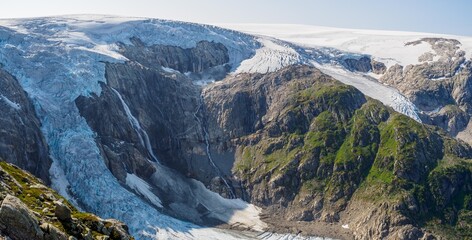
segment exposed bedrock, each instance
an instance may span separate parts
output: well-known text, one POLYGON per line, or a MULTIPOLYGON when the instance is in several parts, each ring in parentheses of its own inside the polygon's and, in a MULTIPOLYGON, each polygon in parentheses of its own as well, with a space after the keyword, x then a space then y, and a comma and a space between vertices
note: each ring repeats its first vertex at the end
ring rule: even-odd
MULTIPOLYGON (((200 87, 194 84, 191 78, 181 73, 161 68, 161 65, 147 67, 136 61, 129 61, 125 63, 106 63, 106 75, 107 83, 102 85, 101 95, 81 96, 75 100, 80 112, 97 136, 96 140, 108 167, 121 183, 133 190, 133 175, 150 186, 150 191, 161 199, 163 207, 145 195, 145 199, 174 216, 202 224, 211 224, 215 221, 220 223, 223 219, 211 219, 208 215, 212 207, 222 211, 222 202, 214 202, 214 197, 203 185, 229 198, 235 197, 230 177, 233 158, 230 158, 225 170, 221 158, 232 153, 213 153, 213 146, 208 142, 207 123, 200 87), (204 185, 192 180, 191 178, 201 181, 204 185)), ((138 195, 144 194, 137 190, 138 195)), ((229 207, 226 211, 233 211, 229 207)))
POLYGON ((346 68, 351 71, 354 71, 366 73, 370 71, 371 71, 376 74, 384 74, 387 70, 386 66, 382 63, 374 60, 367 56, 363 56, 359 58, 347 58, 343 60, 343 62, 346 68))
POLYGON ((0 124, 2 127, 2 131, 0 131, 0 158, 4 159, 32 173, 41 178, 44 182, 49 182, 49 168, 51 164, 48 151, 48 147, 40 129, 41 125, 37 117, 32 103, 25 92, 14 77, 4 70, 0 68, 0 110, 2 113, 0 116, 0 124))
POLYGON ((120 53, 129 59, 150 68, 155 68, 159 66, 176 70, 182 73, 186 73, 194 78, 209 78, 218 80, 224 77, 230 69, 228 65, 229 59, 228 49, 223 44, 205 41, 198 42, 195 47, 186 49, 179 47, 167 45, 156 45, 146 46, 139 38, 133 37, 131 40, 132 45, 126 45, 122 43, 118 43, 120 53))
POLYGON ((420 64, 404 66, 396 65, 389 68, 385 74, 379 80, 398 89, 412 101, 423 113, 423 121, 440 127, 447 131, 451 136, 457 136, 472 144, 469 127, 467 127, 472 113, 472 65, 471 61, 465 58, 465 52, 458 49, 461 43, 455 39, 433 38, 420 39, 420 40, 408 43, 405 45, 414 45, 423 43, 430 44, 434 51, 426 53, 419 57, 420 64))
POLYGON ((459 160, 459 158, 470 159, 472 155, 470 147, 447 136, 436 128, 420 124, 384 106, 379 102, 365 97, 355 88, 341 84, 314 68, 303 66, 291 66, 270 74, 242 74, 226 79, 223 83, 209 86, 203 90, 207 109, 211 140, 217 151, 235 151, 235 160, 232 171, 235 177, 241 181, 243 188, 242 197, 265 208, 265 217, 288 221, 318 221, 348 224, 357 239, 375 238, 394 239, 429 239, 433 237, 426 223, 440 219, 450 228, 456 228, 456 234, 467 219, 469 207, 453 200, 472 193, 469 184, 461 185, 461 178, 470 179, 470 160, 459 160), (424 199, 435 199, 433 203, 424 199))
POLYGON ((120 158, 120 164, 111 162, 115 174, 120 180, 124 180, 126 172, 144 171, 138 173, 146 178, 152 171, 147 169, 147 159, 152 158, 129 120, 120 98, 127 104, 131 115, 136 118, 140 126, 148 135, 151 148, 161 162, 181 172, 185 175, 195 178, 209 185, 215 176, 220 176, 218 168, 213 167, 207 154, 206 133, 206 122, 202 100, 200 94, 200 88, 192 83, 192 74, 199 74, 220 68, 227 70, 224 65, 228 62, 228 55, 227 50, 222 44, 209 42, 198 42, 195 48, 185 49, 177 47, 160 45, 146 46, 137 38, 132 38, 133 45, 120 45, 121 52, 131 61, 125 63, 107 64, 106 69, 107 84, 102 86, 103 94, 92 98, 80 97, 76 102, 81 112, 94 130, 99 134, 100 140, 104 145, 103 152, 107 157, 120 158), (160 67, 168 67, 181 72, 192 72, 186 75, 168 70, 160 67), (121 164, 124 160, 127 164, 128 171, 121 164), (134 158, 139 160, 132 164, 134 158))

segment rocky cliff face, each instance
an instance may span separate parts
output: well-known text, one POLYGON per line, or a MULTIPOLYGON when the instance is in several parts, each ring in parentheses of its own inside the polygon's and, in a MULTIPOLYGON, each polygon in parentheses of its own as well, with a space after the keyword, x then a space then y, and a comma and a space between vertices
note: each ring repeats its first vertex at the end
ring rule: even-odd
POLYGON ((406 45, 427 44, 431 45, 433 51, 424 54, 419 57, 420 64, 404 66, 397 65, 390 67, 386 73, 380 78, 380 81, 395 87, 412 100, 413 103, 424 113, 423 118, 424 122, 439 126, 455 137, 456 136, 470 143, 469 125, 471 108, 470 103, 470 82, 472 78, 472 74, 471 61, 465 58, 465 52, 459 49, 461 43, 455 39, 433 38, 425 38, 417 41, 406 43, 406 45))
POLYGON ((149 68, 155 68, 159 66, 166 68, 175 70, 197 79, 206 78, 210 78, 214 80, 223 78, 231 68, 229 65, 229 57, 228 50, 223 44, 205 41, 198 42, 194 48, 184 48, 168 45, 154 45, 148 46, 137 37, 133 37, 131 40, 132 45, 128 45, 121 43, 118 44, 120 53, 126 57, 143 65, 149 68))
MULTIPOLYGON (((203 51, 213 56, 207 58, 202 56, 199 61, 206 68, 187 68, 193 61, 189 58, 182 57, 171 61, 174 69, 193 70, 196 75, 209 67, 217 67, 225 64, 227 60, 227 52, 221 44, 205 43, 199 43, 196 48, 186 50, 169 46, 161 46, 145 47, 135 43, 142 48, 135 47, 126 48, 127 55, 132 61, 122 64, 107 64, 106 72, 107 84, 102 85, 103 92, 102 96, 80 97, 75 101, 82 114, 87 120, 92 129, 102 136, 100 140, 106 156, 110 163, 117 166, 112 167, 120 170, 112 170, 119 179, 123 180, 125 171, 122 167, 137 164, 141 167, 125 167, 130 171, 146 178, 152 174, 147 159, 159 161, 180 171, 189 176, 208 184, 216 173, 214 168, 210 164, 207 156, 203 124, 205 120, 202 110, 202 101, 200 95, 200 88, 193 83, 191 78, 177 71, 173 72, 161 68, 169 65, 165 62, 150 62, 157 57, 162 56, 179 55, 185 53, 196 53, 203 51), (145 131, 148 136, 144 136, 140 133, 129 119, 130 114, 137 119, 140 128, 145 131), (134 155, 128 155, 127 160, 116 160, 124 157, 119 151, 134 155), (152 52, 152 55, 146 58, 138 57, 145 52, 152 52), (129 147, 133 149, 124 148, 122 141, 129 143, 129 147), (165 54, 161 54, 159 49, 167 49, 165 54), (124 166, 122 161, 128 161, 124 166), (123 103, 129 108, 127 111, 123 103), (150 171, 145 174, 141 171, 150 171)), ((134 42, 140 41, 134 38, 134 42)))
POLYGON ((365 56, 362 56, 357 59, 355 58, 347 58, 342 62, 347 69, 354 72, 361 72, 365 73, 372 72, 376 74, 384 74, 387 70, 386 66, 382 63, 374 60, 369 57, 365 56))
POLYGON ((3 114, 0 115, 0 124, 2 128, 0 132, 0 158, 6 159, 24 169, 33 173, 47 183, 49 182, 49 168, 52 162, 49 158, 48 147, 40 130, 40 124, 35 114, 35 110, 27 95, 15 78, 7 72, 0 68, 0 110, 3 114))
POLYGON ((199 43, 196 48, 185 50, 170 46, 158 46, 148 47, 140 45, 139 40, 134 39, 135 46, 123 46, 130 61, 125 63, 108 63, 106 67, 107 84, 101 84, 102 92, 100 96, 80 97, 76 99, 76 105, 92 130, 97 133, 97 142, 108 167, 116 178, 123 184, 139 194, 144 194, 133 187, 128 176, 135 175, 151 186, 152 193, 159 197, 160 204, 147 198, 154 206, 172 215, 202 224, 211 224, 215 221, 219 222, 222 220, 207 216, 210 210, 209 205, 218 203, 205 203, 211 199, 204 199, 207 193, 202 193, 202 186, 190 178, 200 180, 209 188, 217 189, 219 193, 229 198, 235 197, 231 186, 211 157, 206 139, 206 121, 199 87, 194 82, 194 74, 200 74, 208 68, 216 68, 226 64, 227 52, 220 44, 208 43, 199 43), (197 71, 189 74, 183 74, 175 70, 166 69, 168 63, 152 60, 162 55, 171 58, 171 55, 180 56, 169 66, 177 69, 197 71), (186 69, 193 60, 180 55, 190 53, 198 55, 200 50, 213 56, 200 56, 201 67, 186 69), (152 54, 146 58, 137 57, 145 52, 152 54), (166 48, 165 54, 158 52, 166 48))
POLYGON ((128 240, 135 239, 128 232, 127 226, 117 220, 111 219, 102 219, 92 214, 80 212, 63 198, 54 191, 45 186, 43 182, 13 165, 0 161, 0 235, 8 239, 17 240, 22 240, 26 239, 37 240, 98 239, 113 239, 128 240))
MULTIPOLYGON (((464 180, 471 177, 471 165, 472 150, 466 145, 448 137, 437 129, 422 125, 385 107, 377 101, 367 99, 357 90, 339 83, 315 69, 301 66, 287 68, 272 74, 262 75, 239 75, 221 84, 205 88, 204 95, 207 108, 212 144, 220 146, 217 150, 235 152, 233 171, 235 177, 241 181, 244 189, 241 195, 252 202, 266 207, 267 214, 292 221, 318 221, 337 222, 349 225, 355 237, 359 239, 372 238, 405 239, 430 238, 431 234, 427 224, 443 220, 445 228, 455 228, 455 235, 465 237, 461 224, 470 212, 468 199, 472 191, 466 182, 457 182, 459 174, 464 180), (425 199, 435 199, 435 203, 430 203, 425 199)), ((448 231, 435 230, 438 237, 448 231)))

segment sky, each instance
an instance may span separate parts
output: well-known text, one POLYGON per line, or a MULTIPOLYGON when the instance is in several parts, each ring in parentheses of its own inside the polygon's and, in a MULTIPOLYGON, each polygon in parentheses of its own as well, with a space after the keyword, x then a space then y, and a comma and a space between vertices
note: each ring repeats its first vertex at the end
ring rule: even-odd
POLYGON ((348 28, 409 31, 472 36, 472 0, 323 0, 181 0, 53 0, 1 0, 0 18, 17 18, 72 14, 100 14, 158 18, 203 23, 250 23, 301 24, 348 28))

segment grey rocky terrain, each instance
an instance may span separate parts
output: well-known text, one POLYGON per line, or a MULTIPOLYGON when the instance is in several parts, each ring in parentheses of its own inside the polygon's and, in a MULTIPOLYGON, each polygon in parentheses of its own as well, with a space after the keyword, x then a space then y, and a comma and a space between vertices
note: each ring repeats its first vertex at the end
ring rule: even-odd
POLYGON ((425 53, 419 57, 420 64, 404 66, 397 65, 390 67, 387 71, 380 79, 380 81, 398 89, 414 103, 423 114, 423 121, 440 127, 448 132, 453 136, 460 138, 470 143, 471 139, 469 132, 469 125, 471 110, 470 86, 472 65, 471 60, 465 58, 465 52, 458 47, 462 44, 455 39, 433 38, 426 38, 411 42, 405 44, 408 45, 414 45, 424 43, 430 44, 434 53, 429 52, 425 53))
POLYGON ((33 105, 25 92, 15 78, 7 72, 0 68, 0 111, 3 113, 0 117, 0 124, 2 127, 0 133, 0 158, 5 159, 9 159, 13 163, 28 171, 32 172, 46 182, 49 182, 49 170, 51 163, 48 152, 48 147, 42 134, 40 129, 41 125, 35 114, 35 110, 33 105))

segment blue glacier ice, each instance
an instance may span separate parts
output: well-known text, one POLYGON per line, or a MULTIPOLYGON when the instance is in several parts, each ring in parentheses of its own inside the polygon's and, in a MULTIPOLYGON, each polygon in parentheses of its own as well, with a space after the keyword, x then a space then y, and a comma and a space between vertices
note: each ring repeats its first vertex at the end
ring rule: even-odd
POLYGON ((106 21, 99 19, 89 21, 68 17, 20 20, 10 20, 0 21, 0 49, 0 64, 17 78, 24 89, 32 100, 42 125, 41 129, 49 145, 51 157, 54 161, 51 171, 53 186, 87 211, 91 211, 104 218, 117 218, 128 224, 132 233, 140 238, 185 239, 221 239, 222 235, 227 239, 238 239, 244 236, 217 229, 207 229, 163 215, 138 197, 121 186, 105 165, 95 141, 95 134, 80 115, 74 101, 80 95, 87 96, 93 93, 100 95, 101 90, 99 82, 105 82, 105 61, 113 62, 126 60, 112 49, 117 41, 126 42, 133 36, 138 36, 148 44, 169 44, 184 47, 190 47, 200 40, 210 40, 224 43, 229 48, 231 64, 236 64, 245 58, 250 57, 257 44, 251 37, 239 33, 206 26, 158 20, 127 19, 111 18, 106 21))

